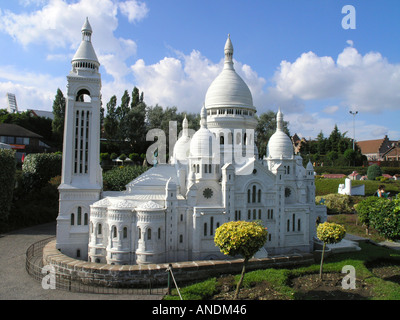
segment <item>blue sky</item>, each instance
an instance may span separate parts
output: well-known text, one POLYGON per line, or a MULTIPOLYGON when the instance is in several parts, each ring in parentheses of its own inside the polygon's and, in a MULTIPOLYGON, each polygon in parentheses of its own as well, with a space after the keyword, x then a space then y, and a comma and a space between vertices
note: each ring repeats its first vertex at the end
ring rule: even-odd
POLYGON ((355 120, 356 140, 379 139, 387 134, 391 140, 400 140, 400 2, 396 0, 255 0, 248 1, 234 0, 151 0, 147 1, 127 0, 122 1, 110 0, 24 0, 6 1, 0 0, 0 42, 2 46, 0 57, 0 108, 7 107, 6 92, 16 93, 19 110, 33 109, 50 110, 58 86, 65 93, 67 75, 71 67, 70 62, 81 40, 80 29, 87 15, 94 31, 92 40, 101 64, 103 104, 105 105, 114 93, 119 99, 126 88, 130 93, 135 85, 143 92, 147 105, 177 106, 179 111, 200 112, 208 86, 222 69, 224 43, 229 32, 234 46, 235 68, 250 87, 258 113, 281 108, 292 134, 314 138, 321 130, 327 137, 337 123, 340 132, 346 132, 349 137, 353 137, 353 119, 348 110, 360 111, 355 120), (342 28, 342 9, 346 4, 355 7, 356 29, 342 28))

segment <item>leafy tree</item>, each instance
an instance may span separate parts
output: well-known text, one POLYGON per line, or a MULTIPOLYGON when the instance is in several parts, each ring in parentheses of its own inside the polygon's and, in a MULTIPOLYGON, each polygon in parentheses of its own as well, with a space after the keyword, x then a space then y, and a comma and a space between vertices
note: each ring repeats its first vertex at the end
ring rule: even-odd
POLYGON ((65 116, 66 100, 61 90, 57 88, 57 93, 53 102, 53 112, 54 118, 52 124, 53 140, 55 141, 59 148, 61 147, 63 142, 64 124, 65 116))
POLYGON ((326 159, 331 162, 332 167, 333 166, 336 159, 337 160, 339 156, 339 155, 337 151, 332 151, 334 150, 330 151, 326 154, 326 159))
POLYGON ((317 139, 317 149, 319 154, 325 154, 327 149, 327 140, 324 136, 324 135, 322 131, 318 134, 317 139))
POLYGON ((129 120, 128 115, 130 111, 130 98, 129 94, 127 90, 125 90, 123 95, 121 99, 121 105, 117 107, 116 112, 117 117, 119 125, 118 136, 118 137, 121 141, 125 141, 128 137, 129 131, 130 130, 129 125, 129 120))
POLYGON ((236 288, 235 299, 237 299, 240 288, 242 284, 246 269, 246 266, 250 258, 251 258, 262 248, 266 241, 268 232, 264 226, 259 222, 234 221, 225 223, 216 229, 214 241, 216 245, 220 248, 221 252, 231 256, 242 255, 244 258, 243 266, 241 276, 236 288))
POLYGON ((13 150, 0 149, 0 164, 1 168, 0 173, 0 225, 4 223, 7 219, 9 215, 10 210, 13 197, 14 188, 15 182, 16 162, 15 157, 15 151, 13 150))
POLYGON ((104 120, 104 132, 107 139, 115 139, 118 131, 118 122, 117 118, 116 109, 117 99, 115 95, 110 98, 110 100, 106 106, 107 110, 107 114, 104 120))
POLYGON ((318 225, 317 230, 317 238, 323 242, 323 249, 321 257, 320 272, 320 278, 322 281, 322 273, 324 258, 324 256, 326 244, 334 244, 340 242, 344 237, 346 233, 346 232, 345 228, 341 225, 334 223, 325 222, 318 225))
POLYGON ((348 161, 348 165, 351 166, 351 164, 355 164, 357 157, 357 151, 356 151, 352 149, 346 149, 344 153, 344 158, 348 161))
POLYGON ((147 131, 146 118, 146 109, 147 107, 144 101, 144 96, 142 91, 141 95, 137 87, 134 87, 132 94, 131 106, 127 116, 127 120, 129 124, 127 131, 127 139, 129 140, 131 149, 135 150, 138 154, 146 151, 146 135, 147 131))

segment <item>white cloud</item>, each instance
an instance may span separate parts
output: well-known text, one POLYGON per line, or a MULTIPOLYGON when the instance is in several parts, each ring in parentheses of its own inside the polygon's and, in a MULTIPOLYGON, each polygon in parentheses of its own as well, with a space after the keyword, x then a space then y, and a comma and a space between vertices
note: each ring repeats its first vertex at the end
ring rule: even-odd
POLYGON ((18 107, 21 112, 28 109, 52 110, 52 105, 57 89, 60 88, 63 92, 66 85, 66 81, 65 77, 56 77, 46 74, 40 74, 18 70, 12 66, 0 66, 0 108, 7 108, 6 92, 14 93, 16 95, 18 107))
MULTIPOLYGON (((287 98, 286 104, 296 98, 305 101, 331 99, 337 99, 350 108, 365 112, 377 113, 386 109, 393 110, 400 109, 400 96, 398 88, 400 87, 400 64, 390 64, 380 53, 371 52, 362 56, 354 47, 347 47, 339 55, 336 62, 330 57, 319 57, 314 52, 303 53, 294 63, 283 61, 274 77, 275 85, 269 92, 287 98)), ((288 110, 295 110, 289 106, 288 110)))
POLYGON ((139 21, 146 17, 149 11, 145 3, 136 1, 127 1, 119 3, 119 7, 121 11, 122 14, 128 17, 129 22, 133 23, 134 22, 139 21))
POLYGON ((329 106, 325 107, 322 111, 325 113, 329 114, 333 114, 337 112, 339 109, 339 107, 335 105, 336 106, 329 106))
MULTIPOLYGON (((148 10, 146 4, 135 1, 117 2, 110 0, 82 0, 72 3, 62 0, 49 0, 47 4, 41 8, 27 13, 16 14, 10 11, 0 11, 0 30, 8 34, 16 41, 25 47, 34 44, 44 44, 52 51, 58 48, 66 49, 75 52, 81 40, 79 32, 87 16, 94 31, 92 41, 100 61, 107 73, 115 77, 120 77, 129 73, 129 68, 124 61, 136 54, 137 46, 133 39, 117 38, 114 33, 118 27, 118 9, 128 16, 129 21, 139 21, 147 15, 148 10)), ((50 52, 47 57, 51 60, 57 58, 61 58, 59 54, 55 55, 50 52)))
MULTIPOLYGON (((180 52, 176 52, 176 57, 167 57, 156 63, 151 65, 146 65, 144 59, 139 59, 131 68, 135 77, 137 85, 145 94, 147 105, 153 105, 158 104, 164 107, 168 107, 176 106, 181 110, 185 110, 189 112, 199 112, 204 102, 207 89, 222 70, 223 66, 223 59, 217 63, 212 62, 202 55, 199 51, 193 50, 188 56, 180 52)), ((263 90, 266 81, 247 65, 235 61, 235 69, 248 85, 252 93, 255 104, 261 103, 265 94, 263 90)))

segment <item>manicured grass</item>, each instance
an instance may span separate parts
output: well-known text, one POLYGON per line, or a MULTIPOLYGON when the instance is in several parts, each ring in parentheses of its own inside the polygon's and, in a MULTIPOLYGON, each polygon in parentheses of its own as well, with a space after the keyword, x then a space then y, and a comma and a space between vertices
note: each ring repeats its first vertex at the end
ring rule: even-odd
POLYGON ((374 229, 370 227, 368 234, 366 232, 366 227, 359 222, 357 214, 338 214, 336 215, 328 215, 328 221, 337 223, 345 226, 346 232, 349 234, 356 235, 361 237, 366 238, 378 243, 386 240, 374 229))
MULTIPOLYGON (((365 180, 352 180, 352 186, 357 186, 363 184, 365 185, 365 196, 372 196, 377 190, 379 185, 383 184, 386 188, 386 192, 390 192, 392 197, 393 196, 400 192, 400 181, 385 181, 385 182, 365 180)), ((345 184, 345 179, 337 179, 319 178, 315 178, 316 192, 316 196, 331 194, 337 194, 338 190, 339 184, 345 184)))
MULTIPOLYGON (((390 263, 400 265, 400 252, 368 243, 361 242, 360 246, 362 250, 355 252, 336 254, 325 259, 323 273, 332 272, 340 273, 343 267, 347 265, 355 267, 357 279, 361 279, 371 286, 372 293, 370 299, 375 300, 400 300, 400 284, 390 281, 384 280, 375 275, 368 267, 376 261, 380 261, 384 260, 390 263)), ((287 300, 294 300, 302 295, 296 294, 296 292, 290 285, 291 279, 302 275, 319 273, 319 263, 315 263, 309 266, 290 269, 271 269, 259 270, 246 273, 244 280, 244 287, 252 287, 256 283, 265 282, 282 297, 287 300)), ((181 288, 182 299, 195 300, 212 299, 213 295, 218 293, 218 278, 212 278, 202 282, 181 288)), ((171 296, 166 296, 165 299, 170 300, 180 298, 174 290, 171 296)), ((239 275, 235 275, 235 281, 238 281, 239 275)))

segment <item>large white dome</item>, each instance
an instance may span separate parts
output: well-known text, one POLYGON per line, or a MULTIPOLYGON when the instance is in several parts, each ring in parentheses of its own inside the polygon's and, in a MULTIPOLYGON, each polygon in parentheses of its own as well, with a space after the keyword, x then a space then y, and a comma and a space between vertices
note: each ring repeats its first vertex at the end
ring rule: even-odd
POLYGON ((238 74, 234 70, 232 57, 233 55, 233 47, 229 36, 225 45, 225 60, 224 69, 212 83, 207 91, 205 99, 205 106, 207 110, 214 107, 245 107, 254 109, 252 95, 248 86, 238 74))
POLYGON ((290 138, 283 130, 283 116, 280 109, 277 114, 277 129, 275 133, 271 137, 268 143, 267 148, 267 158, 271 157, 272 158, 292 158, 294 151, 292 142, 290 138))

